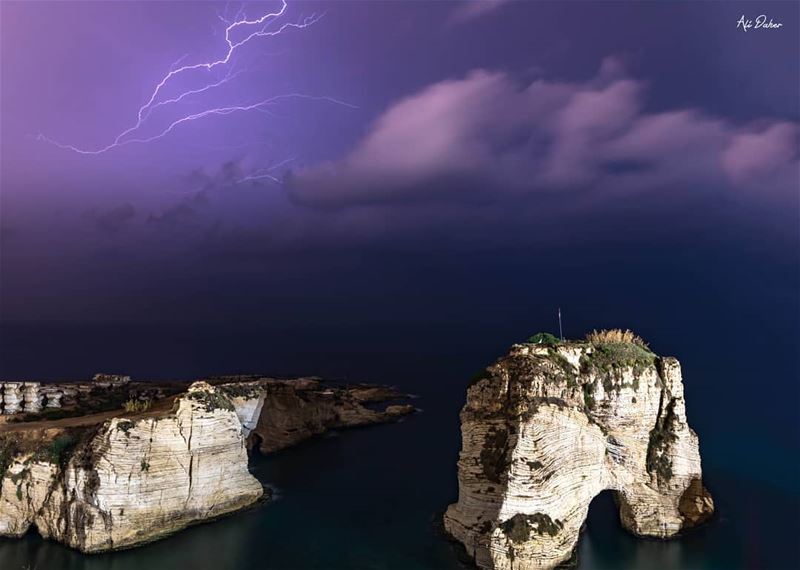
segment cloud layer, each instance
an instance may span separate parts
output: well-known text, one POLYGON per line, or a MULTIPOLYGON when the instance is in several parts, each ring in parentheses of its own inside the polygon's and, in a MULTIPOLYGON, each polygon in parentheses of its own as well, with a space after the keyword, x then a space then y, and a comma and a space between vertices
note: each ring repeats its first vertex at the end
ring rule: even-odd
POLYGON ((509 0, 466 0, 457 6, 453 11, 450 18, 450 23, 455 24, 479 18, 489 13, 494 11, 501 6, 508 3, 509 0))
POLYGON ((784 121, 763 121, 745 126, 689 108, 655 112, 646 110, 646 83, 626 76, 617 60, 607 58, 594 78, 581 84, 540 79, 522 86, 506 73, 477 69, 463 78, 438 82, 392 105, 374 123, 367 134, 344 158, 294 173, 288 182, 292 198, 311 206, 334 207, 420 198, 437 198, 445 194, 487 191, 520 193, 586 191, 627 193, 686 188, 726 186, 751 191, 778 193, 796 190, 798 161, 798 125, 784 121))

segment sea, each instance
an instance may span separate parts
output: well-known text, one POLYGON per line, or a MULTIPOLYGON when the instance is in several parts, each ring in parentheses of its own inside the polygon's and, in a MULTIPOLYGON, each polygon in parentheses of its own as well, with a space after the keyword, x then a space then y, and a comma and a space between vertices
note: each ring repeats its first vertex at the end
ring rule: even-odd
MULTIPOLYGON (((85 378, 95 371, 124 372, 141 379, 192 378, 227 372, 318 375, 340 381, 390 384, 411 395, 420 412, 397 423, 331 432, 276 454, 251 457, 251 472, 274 491, 273 500, 216 521, 195 526, 171 537, 134 549, 108 554, 83 555, 31 532, 21 539, 0 539, 0 570, 214 570, 293 569, 450 570, 470 568, 459 549, 441 533, 441 512, 457 498, 456 461, 460 446, 459 415, 470 376, 502 354, 523 332, 523 316, 509 323, 415 325, 411 323, 344 327, 213 327, 43 323, 2 325, 2 377, 85 378)), ((715 498, 717 513, 710 522, 674 541, 640 540, 622 530, 610 492, 594 498, 578 550, 578 569, 701 570, 768 569, 800 569, 798 462, 795 417, 796 354, 755 338, 731 343, 732 330, 714 337, 676 334, 666 310, 661 322, 647 328, 653 349, 677 356, 682 361, 689 421, 700 437, 705 483, 715 498)))

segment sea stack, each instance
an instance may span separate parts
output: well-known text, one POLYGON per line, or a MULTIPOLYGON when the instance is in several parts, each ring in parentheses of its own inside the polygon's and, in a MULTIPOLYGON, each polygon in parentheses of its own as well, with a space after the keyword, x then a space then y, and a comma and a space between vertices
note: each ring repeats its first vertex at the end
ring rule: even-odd
POLYGON ((444 514, 445 530, 464 546, 479 568, 502 570, 551 569, 572 559, 591 500, 604 490, 612 490, 619 506, 622 525, 636 536, 671 538, 711 517, 714 502, 702 482, 698 437, 687 424, 680 364, 675 358, 656 356, 640 338, 627 331, 614 330, 590 334, 585 341, 560 341, 548 334, 535 335, 528 343, 518 344, 472 381, 461 416, 462 448, 458 464, 459 498, 444 514))

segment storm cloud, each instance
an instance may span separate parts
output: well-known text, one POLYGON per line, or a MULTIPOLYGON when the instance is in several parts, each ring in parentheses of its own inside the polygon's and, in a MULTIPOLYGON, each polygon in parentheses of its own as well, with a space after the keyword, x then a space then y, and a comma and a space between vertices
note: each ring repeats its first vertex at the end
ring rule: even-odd
POLYGON ((680 108, 657 112, 647 110, 647 83, 627 76, 618 60, 607 58, 594 78, 581 83, 539 79, 524 85, 505 72, 476 70, 461 78, 437 82, 393 104, 377 119, 362 140, 343 158, 296 172, 289 182, 290 193, 297 201, 312 206, 331 207, 438 196, 444 191, 460 195, 483 191, 517 193, 585 191, 623 193, 723 185, 750 190, 768 176, 773 193, 791 190, 796 180, 798 127, 795 123, 768 119, 743 125, 696 109, 680 108))
POLYGON ((131 203, 126 203, 106 210, 100 210, 96 208, 91 209, 85 212, 84 217, 92 222, 96 229, 105 233, 116 233, 120 228, 133 219, 136 215, 136 210, 131 203))

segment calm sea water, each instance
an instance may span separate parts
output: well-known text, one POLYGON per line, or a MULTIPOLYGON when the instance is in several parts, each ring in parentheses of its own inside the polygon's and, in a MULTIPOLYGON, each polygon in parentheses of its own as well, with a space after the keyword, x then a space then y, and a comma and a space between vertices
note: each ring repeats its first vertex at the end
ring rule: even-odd
MULTIPOLYGON (((197 526, 157 543, 120 553, 85 556, 32 534, 20 540, 0 539, 0 570, 46 570, 237 569, 372 569, 399 570, 464 568, 451 544, 436 531, 436 518, 456 497, 456 459, 460 444, 458 412, 464 400, 466 379, 477 369, 499 356, 522 331, 514 323, 506 327, 397 327, 307 332, 251 330, 224 331, 192 328, 9 326, 3 328, 1 375, 49 378, 64 376, 84 377, 97 370, 123 370, 139 377, 191 377, 222 372, 313 373, 341 378, 393 384, 419 396, 414 402, 424 411, 397 424, 332 433, 275 455, 252 458, 252 473, 277 491, 274 501, 212 523, 197 526)), ((690 337, 678 338, 666 327, 649 335, 655 349, 678 355, 684 364, 689 420, 699 434, 707 484, 716 501, 718 513, 711 523, 676 541, 637 540, 620 529, 611 497, 604 493, 591 504, 587 530, 579 546, 580 569, 800 569, 797 478, 798 470, 792 411, 796 403, 773 393, 742 388, 792 382, 794 361, 788 357, 730 352, 724 332, 717 341, 700 344, 690 337)))

